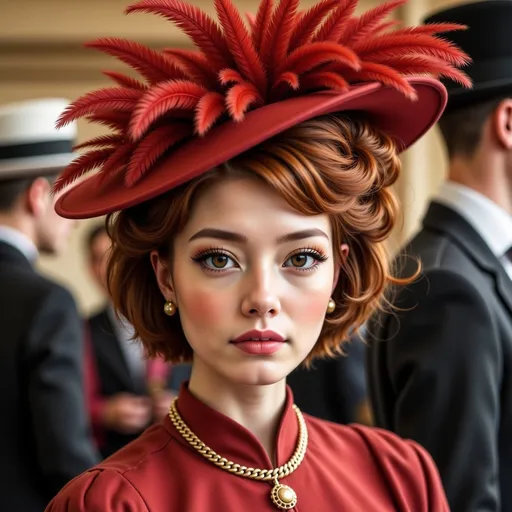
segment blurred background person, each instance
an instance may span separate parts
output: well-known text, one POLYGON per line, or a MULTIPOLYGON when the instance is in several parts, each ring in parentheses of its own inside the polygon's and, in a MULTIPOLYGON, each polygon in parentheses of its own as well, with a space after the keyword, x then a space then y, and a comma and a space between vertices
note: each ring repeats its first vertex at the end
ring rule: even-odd
POLYGON ((512 1, 494 0, 461 4, 453 8, 437 12, 426 19, 427 23, 445 22, 466 25, 470 30, 454 32, 450 38, 473 58, 473 63, 465 70, 473 80, 474 88, 466 91, 454 82, 448 83, 448 105, 439 123, 450 158, 447 179, 429 206, 420 233, 403 249, 407 257, 402 276, 412 276, 420 259, 424 274, 413 283, 399 289, 393 299, 397 310, 379 319, 370 356, 370 387, 377 425, 420 443, 430 452, 439 469, 452 512, 484 511, 512 511, 512 235, 512 47, 510 43, 510 29, 512 25, 512 1))
POLYGON ((55 121, 69 101, 57 99, 41 99, 0 106, 0 324, 2 328, 0 339, 0 407, 3 412, 0 430, 0 511, 42 512, 53 496, 72 478, 95 464, 99 460, 90 441, 82 378, 83 342, 82 324, 73 298, 68 290, 38 273, 33 267, 40 253, 57 254, 65 249, 73 222, 59 217, 54 210, 54 197, 50 194, 52 183, 59 171, 72 160, 71 150, 75 135, 75 126, 71 125, 58 133, 54 127, 55 121))
POLYGON ((160 360, 146 360, 141 343, 133 338, 133 328, 125 319, 117 316, 110 301, 106 283, 106 270, 111 242, 104 224, 92 226, 86 238, 86 248, 90 271, 95 282, 105 295, 106 300, 98 312, 94 313, 87 319, 86 326, 87 348, 86 373, 88 403, 96 442, 103 456, 107 457, 140 435, 152 422, 161 420, 166 414, 179 385, 173 375, 174 369, 168 364, 160 360))

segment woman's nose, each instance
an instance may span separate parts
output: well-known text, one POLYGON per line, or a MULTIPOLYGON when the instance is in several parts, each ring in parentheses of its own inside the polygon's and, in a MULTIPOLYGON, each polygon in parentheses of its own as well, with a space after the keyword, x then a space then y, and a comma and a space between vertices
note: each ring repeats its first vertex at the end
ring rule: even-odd
POLYGON ((281 307, 277 291, 277 285, 271 271, 267 269, 259 269, 248 279, 246 292, 241 305, 242 312, 245 316, 254 317, 263 317, 268 316, 272 317, 279 314, 281 307))

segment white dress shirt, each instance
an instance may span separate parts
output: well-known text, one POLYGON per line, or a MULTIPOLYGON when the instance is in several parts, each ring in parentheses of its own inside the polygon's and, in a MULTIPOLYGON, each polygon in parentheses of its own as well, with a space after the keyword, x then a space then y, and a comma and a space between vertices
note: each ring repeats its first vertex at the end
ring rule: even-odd
POLYGON ((512 279, 512 260, 507 256, 507 252, 512 249, 512 216, 506 211, 484 195, 468 187, 452 182, 444 182, 435 200, 440 203, 450 207, 466 219, 484 240, 492 252, 500 261, 510 278, 512 279))
POLYGON ((24 234, 16 229, 4 225, 0 225, 0 241, 7 243, 20 251, 31 263, 35 263, 39 255, 38 250, 34 243, 24 234))

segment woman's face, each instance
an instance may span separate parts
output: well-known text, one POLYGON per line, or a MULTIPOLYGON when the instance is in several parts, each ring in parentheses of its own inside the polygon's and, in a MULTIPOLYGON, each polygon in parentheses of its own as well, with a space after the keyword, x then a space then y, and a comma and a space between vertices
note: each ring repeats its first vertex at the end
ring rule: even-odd
POLYGON ((194 352, 194 364, 234 383, 246 385, 267 385, 279 382, 304 360, 318 339, 324 320, 329 299, 338 275, 334 262, 331 226, 327 215, 306 216, 293 209, 276 193, 266 185, 250 177, 238 177, 216 182, 198 196, 185 229, 175 238, 171 272, 153 256, 153 261, 162 293, 177 305, 183 330, 194 352))

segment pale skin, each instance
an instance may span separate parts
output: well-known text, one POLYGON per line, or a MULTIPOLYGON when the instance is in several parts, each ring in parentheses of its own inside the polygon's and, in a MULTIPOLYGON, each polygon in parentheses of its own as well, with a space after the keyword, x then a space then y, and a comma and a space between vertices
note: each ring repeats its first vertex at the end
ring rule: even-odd
MULTIPOLYGON (((174 394, 168 390, 162 390, 152 397, 138 396, 128 393, 119 393, 105 400, 102 411, 102 422, 108 428, 124 434, 135 434, 145 427, 153 416, 157 421, 163 418, 167 413, 174 394)), ((90 271, 99 288, 108 296, 108 292, 106 284, 106 278, 108 255, 111 245, 110 239, 106 231, 97 235, 91 245, 89 255, 89 265, 90 271)))
MULTIPOLYGON (((258 438, 273 460, 275 434, 285 401, 287 375, 305 359, 318 339, 326 314, 327 305, 338 279, 340 267, 334 260, 331 226, 327 215, 305 216, 288 205, 285 200, 266 185, 251 177, 245 176, 217 181, 198 196, 186 227, 173 240, 173 258, 171 263, 162 259, 156 251, 150 256, 159 286, 165 300, 172 300, 177 307, 185 334, 194 352, 192 373, 189 385, 190 391, 205 403, 241 424, 258 438), (273 355, 248 355, 230 341, 251 329, 270 329, 282 335, 288 341, 273 355)), ((344 256, 348 253, 347 245, 342 246, 344 256)))
POLYGON ((471 156, 461 155, 456 155, 451 159, 448 172, 449 180, 459 183, 475 190, 486 196, 512 215, 512 99, 506 99, 500 103, 493 113, 487 120, 483 128, 480 141, 475 151, 471 156))
POLYGON ((59 195, 51 195, 51 186, 48 180, 42 177, 36 177, 24 193, 20 194, 10 211, 0 212, 0 225, 11 227, 26 235, 35 245, 40 253, 51 254, 59 254, 66 248, 72 229, 75 225, 75 221, 60 217, 55 211, 54 207, 59 195))

